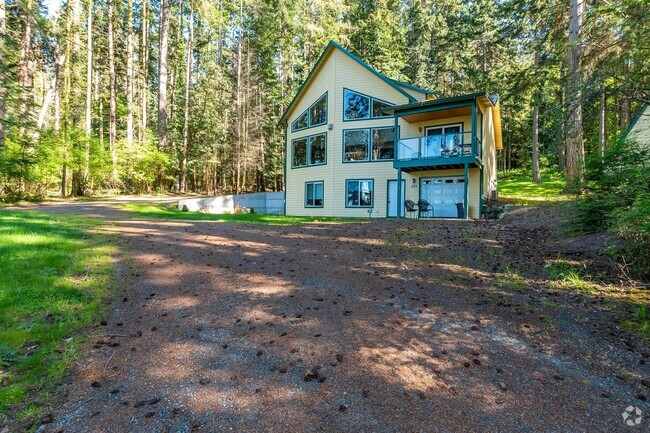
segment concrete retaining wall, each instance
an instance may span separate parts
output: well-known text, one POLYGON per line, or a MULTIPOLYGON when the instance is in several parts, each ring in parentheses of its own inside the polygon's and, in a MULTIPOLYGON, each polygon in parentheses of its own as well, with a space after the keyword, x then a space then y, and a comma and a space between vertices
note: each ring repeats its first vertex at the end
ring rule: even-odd
POLYGON ((233 195, 210 197, 182 199, 178 204, 178 209, 182 210, 185 205, 190 212, 201 212, 219 214, 226 212, 234 213, 235 208, 239 207, 253 209, 257 213, 282 215, 284 212, 284 192, 264 192, 257 193, 233 195))

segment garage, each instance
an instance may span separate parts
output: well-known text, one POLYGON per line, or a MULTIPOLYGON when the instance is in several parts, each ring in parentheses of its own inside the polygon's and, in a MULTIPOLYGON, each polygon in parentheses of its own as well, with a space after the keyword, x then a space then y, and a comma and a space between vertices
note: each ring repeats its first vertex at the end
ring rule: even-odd
POLYGON ((433 211, 420 216, 424 217, 458 218, 462 216, 462 210, 459 216, 458 204, 464 204, 465 182, 464 177, 454 176, 446 177, 429 177, 420 179, 420 199, 428 201, 433 206, 433 211))

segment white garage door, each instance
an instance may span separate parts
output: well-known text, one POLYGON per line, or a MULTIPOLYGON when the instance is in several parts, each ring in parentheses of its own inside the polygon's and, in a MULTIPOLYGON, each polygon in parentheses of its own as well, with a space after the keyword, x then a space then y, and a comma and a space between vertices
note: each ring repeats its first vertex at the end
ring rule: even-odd
POLYGON ((454 218, 458 217, 457 203, 464 203, 464 177, 447 177, 421 178, 421 198, 432 204, 434 217, 443 217, 454 218))

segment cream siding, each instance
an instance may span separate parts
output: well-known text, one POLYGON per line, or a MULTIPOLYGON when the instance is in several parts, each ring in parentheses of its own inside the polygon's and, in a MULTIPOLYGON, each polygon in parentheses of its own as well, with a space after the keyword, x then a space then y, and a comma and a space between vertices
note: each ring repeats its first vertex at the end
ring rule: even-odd
MULTIPOLYGON (((397 170, 393 168, 393 161, 379 162, 343 162, 343 129, 394 127, 394 119, 390 117, 379 119, 352 121, 343 121, 343 92, 344 88, 395 104, 404 104, 409 102, 407 97, 338 49, 330 49, 312 78, 296 100, 287 119, 286 150, 286 179, 285 183, 286 211, 287 215, 368 217, 368 208, 346 208, 346 179, 370 179, 374 181, 374 196, 371 216, 376 218, 387 217, 387 192, 388 180, 397 180, 397 170), (327 136, 327 164, 318 166, 292 168, 292 140, 325 132, 327 136), (328 124, 293 132, 290 124, 326 92, 328 93, 328 124), (320 208, 305 208, 305 182, 322 181, 324 185, 324 206, 320 208)), ((402 173, 407 189, 403 191, 402 200, 409 199, 418 202, 420 177, 463 176, 463 169, 448 170, 417 171, 410 174, 402 173)), ((400 119, 400 137, 413 137, 423 135, 425 127, 457 123, 462 123, 464 132, 471 130, 471 115, 410 124, 400 119)), ((469 171, 468 217, 479 218, 480 170, 472 167, 469 171)), ((425 100, 425 94, 403 87, 399 87, 420 100, 425 100)), ((484 116, 484 136, 489 133, 488 116, 484 116)))

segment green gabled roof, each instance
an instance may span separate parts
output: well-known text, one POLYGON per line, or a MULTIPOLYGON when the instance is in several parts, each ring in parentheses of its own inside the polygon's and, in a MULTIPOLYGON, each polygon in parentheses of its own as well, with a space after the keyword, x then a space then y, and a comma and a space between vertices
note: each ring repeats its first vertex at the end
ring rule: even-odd
POLYGON ((393 79, 390 79, 392 82, 400 86, 424 93, 424 94, 429 95, 437 96, 436 93, 430 90, 419 87, 412 84, 393 79))
MULTIPOLYGON (((294 97, 285 110, 278 122, 279 125, 284 124, 287 120, 287 118, 297 100, 314 75, 325 58, 330 49, 337 48, 387 84, 406 97, 411 102, 418 102, 414 97, 398 86, 401 85, 407 87, 406 85, 398 82, 387 77, 379 72, 363 61, 358 57, 347 50, 337 43, 331 40, 322 52, 314 66, 304 81, 299 88, 294 97)), ((417 88, 416 90, 423 91, 425 90, 417 88)))

